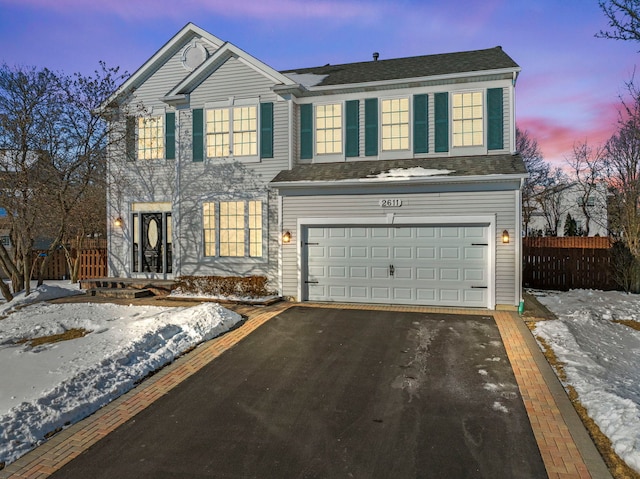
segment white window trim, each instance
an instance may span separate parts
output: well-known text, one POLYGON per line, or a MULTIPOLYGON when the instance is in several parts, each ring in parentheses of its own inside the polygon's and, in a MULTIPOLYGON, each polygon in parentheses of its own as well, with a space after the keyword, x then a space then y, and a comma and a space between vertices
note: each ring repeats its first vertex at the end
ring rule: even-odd
POLYGON ((408 94, 380 97, 378 97, 378 159, 394 159, 413 158, 414 153, 413 148, 413 99, 414 93, 408 94), (383 150, 383 141, 382 104, 384 100, 393 100, 396 99, 407 99, 408 103, 408 149, 388 150, 383 150))
POLYGON ((487 88, 472 88, 461 90, 457 90, 449 92, 449 137, 450 153, 455 152, 455 155, 479 155, 488 154, 487 130, 488 124, 487 117, 488 113, 487 108, 487 88), (482 97, 483 107, 483 141, 482 145, 472 146, 455 146, 454 143, 453 123, 454 125, 453 112, 453 96, 456 94, 473 93, 480 92, 482 97))
POLYGON ((201 258, 205 261, 212 260, 225 263, 250 262, 263 263, 268 261, 268 202, 266 198, 260 197, 258 198, 218 198, 203 200, 200 205, 200 221, 202 248, 201 258), (241 202, 245 203, 245 210, 244 217, 245 221, 244 228, 245 234, 244 243, 245 255, 241 256, 220 256, 220 203, 227 202, 241 202), (249 211, 249 201, 260 201, 262 209, 262 226, 261 230, 262 252, 262 256, 250 256, 249 211), (214 203, 215 207, 214 224, 215 222, 215 255, 205 255, 206 248, 205 243, 203 205, 206 203, 214 203))
POLYGON ((313 103, 312 115, 313 127, 313 146, 314 158, 320 159, 322 162, 339 161, 343 161, 345 157, 346 127, 345 109, 346 105, 345 101, 341 100, 337 101, 328 101, 313 103), (317 148, 317 132, 318 134, 317 118, 316 114, 318 106, 327 106, 330 105, 341 105, 341 151, 338 153, 318 153, 317 148))
POLYGON ((142 114, 136 115, 135 132, 135 157, 136 161, 153 162, 166 161, 166 126, 166 115, 167 111, 163 108, 154 107, 146 114, 142 114), (157 117, 162 117, 163 127, 162 131, 163 153, 162 157, 158 158, 150 158, 146 159, 140 158, 140 150, 139 146, 140 132, 139 119, 146 119, 155 118, 157 117))
POLYGON ((260 154, 260 135, 261 131, 260 116, 260 98, 238 98, 230 97, 229 99, 209 102, 204 103, 203 126, 205 160, 216 161, 233 159, 243 163, 257 163, 261 161, 260 154), (233 109, 237 107, 255 106, 256 110, 256 155, 235 155, 232 150, 233 148, 233 109), (225 156, 208 156, 207 152, 208 148, 208 139, 206 115, 208 110, 215 110, 217 109, 225 109, 229 110, 229 155, 225 156))

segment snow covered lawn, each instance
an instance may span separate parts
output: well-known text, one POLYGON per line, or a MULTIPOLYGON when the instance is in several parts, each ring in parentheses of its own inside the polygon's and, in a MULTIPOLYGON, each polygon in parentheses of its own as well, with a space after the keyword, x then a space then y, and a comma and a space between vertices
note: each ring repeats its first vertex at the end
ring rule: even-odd
POLYGON ((567 292, 536 291, 532 292, 540 302, 557 315, 558 320, 542 321, 536 323, 534 334, 545 340, 553 350, 559 361, 563 362, 568 384, 574 387, 589 415, 611 441, 615 452, 633 469, 640 472, 640 332, 614 321, 619 320, 640 321, 640 295, 630 295, 620 292, 608 292, 585 290, 574 290, 567 292))
POLYGON ((214 303, 206 303, 188 308, 178 308, 87 303, 65 304, 52 304, 40 301, 81 292, 75 285, 58 283, 43 286, 26 298, 21 294, 10 303, 0 304, 0 344, 0 462, 10 463, 42 442, 46 434, 82 419, 129 390, 149 373, 169 363, 185 351, 204 341, 224 333, 242 320, 240 316, 214 303), (82 329, 88 331, 85 337, 35 346, 20 341, 59 334, 71 329, 82 329))

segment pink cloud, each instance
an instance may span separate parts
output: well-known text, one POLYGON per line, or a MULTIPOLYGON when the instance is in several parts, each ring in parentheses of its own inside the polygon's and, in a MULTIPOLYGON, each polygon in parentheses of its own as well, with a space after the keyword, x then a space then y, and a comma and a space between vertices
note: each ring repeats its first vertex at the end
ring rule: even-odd
POLYGON ((374 2, 326 0, 301 2, 296 0, 235 0, 231 2, 227 0, 186 0, 179 2, 168 0, 133 0, 125 2, 118 0, 88 2, 84 0, 58 0, 54 2, 47 0, 2 0, 2 3, 61 12, 90 12, 111 13, 127 20, 135 20, 151 18, 182 18, 188 15, 196 17, 196 14, 206 12, 228 17, 244 17, 264 19, 323 18, 335 19, 372 18, 381 16, 380 5, 374 2))
POLYGON ((603 146, 615 131, 618 112, 615 104, 601 104, 597 109, 601 114, 597 121, 591 121, 586 126, 575 124, 569 124, 550 117, 528 116, 518 118, 517 124, 520 129, 529 132, 530 136, 538 142, 544 158, 558 166, 564 166, 565 161, 571 156, 574 144, 585 142, 594 147, 603 146))

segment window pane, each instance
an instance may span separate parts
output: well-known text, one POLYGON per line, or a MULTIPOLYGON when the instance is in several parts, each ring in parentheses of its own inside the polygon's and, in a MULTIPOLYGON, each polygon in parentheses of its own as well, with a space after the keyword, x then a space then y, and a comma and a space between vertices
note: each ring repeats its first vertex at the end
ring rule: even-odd
POLYGON ((409 149, 409 102, 408 98, 394 99, 382 100, 382 118, 381 122, 382 140, 382 147, 383 151, 409 149))
POLYGON ((331 104, 329 105, 320 105, 316 106, 316 154, 338 154, 342 152, 342 104, 331 104))
POLYGON ((453 94, 452 124, 453 138, 454 146, 478 146, 482 145, 484 141, 483 126, 484 122, 483 117, 483 97, 482 92, 468 92, 453 94))
POLYGON ((262 201, 249 201, 249 256, 254 257, 262 257, 262 238, 263 234, 262 229, 262 201))
POLYGON ((138 118, 138 159, 160 159, 164 158, 164 115, 138 118))
POLYGON ((203 208, 204 252, 205 256, 215 256, 216 244, 215 235, 216 237, 215 216, 215 203, 203 203, 203 208))
POLYGON ((233 152, 234 156, 255 156, 257 153, 257 107, 253 106, 237 107, 233 108, 233 152))

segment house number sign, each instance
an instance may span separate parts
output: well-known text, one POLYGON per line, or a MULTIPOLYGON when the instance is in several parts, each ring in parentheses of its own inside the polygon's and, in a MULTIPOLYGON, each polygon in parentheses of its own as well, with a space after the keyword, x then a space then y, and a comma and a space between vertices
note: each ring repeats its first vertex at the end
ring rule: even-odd
POLYGON ((378 204, 382 207, 401 207, 402 205, 402 200, 397 198, 391 198, 387 199, 380 199, 378 204))

